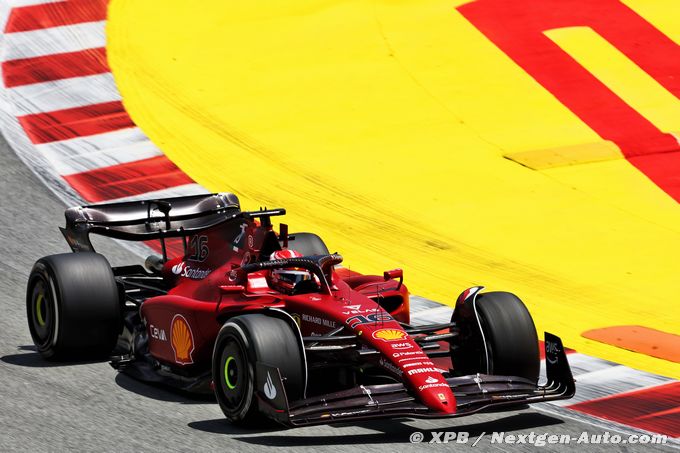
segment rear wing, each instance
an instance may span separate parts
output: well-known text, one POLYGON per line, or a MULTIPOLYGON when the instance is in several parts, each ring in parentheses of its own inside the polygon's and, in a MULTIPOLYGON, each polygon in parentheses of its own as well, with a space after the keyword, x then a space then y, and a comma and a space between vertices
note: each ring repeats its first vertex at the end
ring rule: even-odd
POLYGON ((74 252, 95 251, 89 239, 89 233, 130 241, 160 240, 164 250, 166 238, 180 237, 184 238, 234 219, 260 217, 265 224, 270 216, 286 214, 284 209, 264 210, 249 212, 241 211, 237 195, 229 193, 214 193, 179 197, 79 206, 65 210, 66 226, 60 229, 71 248, 74 252))

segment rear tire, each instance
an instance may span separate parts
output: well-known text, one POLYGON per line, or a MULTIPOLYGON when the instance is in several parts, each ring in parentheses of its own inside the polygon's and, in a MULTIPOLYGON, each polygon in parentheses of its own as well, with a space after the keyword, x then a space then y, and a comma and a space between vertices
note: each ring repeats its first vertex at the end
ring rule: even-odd
POLYGON ((295 333, 289 325, 281 319, 260 314, 246 314, 229 319, 222 327, 217 337, 213 353, 213 364, 212 370, 215 394, 219 404, 227 419, 233 423, 248 427, 255 427, 268 423, 266 417, 259 412, 255 388, 257 380, 255 363, 261 362, 271 366, 278 367, 284 380, 284 385, 288 401, 294 401, 303 397, 305 382, 305 366, 295 333))
POLYGON ((38 351, 44 358, 52 360, 80 360, 104 358, 113 350, 121 327, 121 306, 119 294, 110 264, 102 255, 89 252, 81 252, 47 256, 37 261, 30 274, 26 294, 27 315, 30 332, 38 351))
POLYGON ((452 344, 451 354, 455 375, 468 375, 477 373, 523 377, 535 383, 539 380, 540 360, 536 329, 531 316, 523 302, 513 294, 505 292, 479 293, 475 302, 479 320, 474 315, 474 310, 455 310, 451 320, 461 329, 461 334, 452 344))

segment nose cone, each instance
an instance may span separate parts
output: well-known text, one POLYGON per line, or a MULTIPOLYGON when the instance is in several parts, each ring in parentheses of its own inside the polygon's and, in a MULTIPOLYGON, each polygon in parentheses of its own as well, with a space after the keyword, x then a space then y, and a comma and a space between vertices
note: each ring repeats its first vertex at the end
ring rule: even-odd
MULTIPOLYGON (((383 361, 389 364, 388 368, 392 370, 398 370, 404 382, 415 394, 420 401, 433 411, 443 414, 452 414, 456 412, 456 399, 442 373, 444 370, 437 367, 414 340, 410 338, 400 325, 391 319, 373 323, 367 323, 356 321, 353 325, 348 322, 362 317, 356 316, 346 321, 351 327, 366 339, 368 343, 383 354, 383 361)), ((389 316, 385 311, 382 316, 389 316)))
POLYGON ((406 358, 397 358, 398 362, 402 367, 404 380, 414 392, 419 400, 429 408, 434 411, 444 414, 452 414, 456 412, 456 398, 443 375, 444 370, 437 366, 421 351, 422 357, 411 358, 407 356, 406 358), (401 363, 398 361, 406 361, 401 363))
POLYGON ((422 384, 417 387, 418 395, 423 403, 432 410, 444 414, 452 414, 456 412, 456 399, 448 384, 446 384, 444 379, 440 374, 439 380, 445 384, 442 385, 438 383, 422 384), (436 385, 436 387, 428 387, 431 385, 436 385))

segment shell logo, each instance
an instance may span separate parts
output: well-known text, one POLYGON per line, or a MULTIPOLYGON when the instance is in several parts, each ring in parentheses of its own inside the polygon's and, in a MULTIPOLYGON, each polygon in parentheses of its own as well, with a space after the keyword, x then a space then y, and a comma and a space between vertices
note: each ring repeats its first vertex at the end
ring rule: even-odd
POLYGON ((291 314, 292 317, 296 323, 299 329, 300 327, 301 329, 301 318, 299 314, 291 314))
POLYGON ((192 354, 194 350, 194 340, 192 331, 188 322, 182 315, 178 314, 173 317, 171 324, 171 343, 175 356, 175 361, 179 364, 185 365, 193 363, 192 354))
POLYGON ((391 341, 400 340, 406 337, 406 333, 404 331, 397 329, 380 329, 373 332, 372 336, 376 339, 381 339, 385 341, 391 341))

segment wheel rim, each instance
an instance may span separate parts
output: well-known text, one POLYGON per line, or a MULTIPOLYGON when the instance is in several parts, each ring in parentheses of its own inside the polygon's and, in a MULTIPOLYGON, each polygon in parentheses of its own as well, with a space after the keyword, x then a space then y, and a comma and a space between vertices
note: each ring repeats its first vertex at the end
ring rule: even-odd
POLYGON ((36 300, 36 315, 39 326, 44 327, 46 324, 46 322, 42 312, 47 309, 43 307, 45 303, 45 298, 43 293, 39 293, 39 294, 36 300))
POLYGON ((228 409, 235 413, 239 412, 247 401, 249 388, 247 384, 248 376, 247 356, 240 342, 233 338, 228 338, 225 342, 221 355, 220 380, 220 386, 224 402, 228 409))
POLYGON ((234 390, 238 384, 238 368, 235 360, 233 356, 228 356, 225 363, 224 370, 224 377, 225 383, 230 390, 234 390))
POLYGON ((49 284, 44 278, 40 277, 35 283, 31 292, 31 300, 29 304, 29 315, 31 328, 37 347, 42 348, 49 344, 53 337, 55 324, 55 313, 54 302, 49 288, 49 284))

